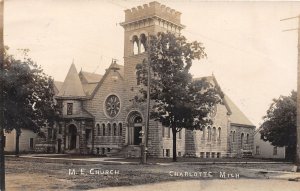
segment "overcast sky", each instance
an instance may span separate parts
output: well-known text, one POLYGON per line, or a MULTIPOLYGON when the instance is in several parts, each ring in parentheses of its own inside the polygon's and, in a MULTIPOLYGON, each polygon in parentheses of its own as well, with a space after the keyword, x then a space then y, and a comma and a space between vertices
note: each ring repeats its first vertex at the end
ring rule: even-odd
MULTIPOLYGON (((192 74, 196 77, 206 76, 214 73, 222 89, 238 106, 257 127, 260 123, 273 98, 277 98, 281 95, 289 95, 290 91, 296 88, 297 48, 297 31, 281 32, 285 29, 297 28, 297 19, 283 21, 279 19, 300 15, 300 2, 211 2, 170 0, 160 2, 182 12, 182 24, 187 27, 181 32, 190 40, 196 40, 202 42, 206 48, 208 59, 195 62, 191 70, 192 74)), ((130 8, 150 2, 138 0, 48 0, 5 0, 4 37, 5 44, 10 47, 10 53, 17 54, 16 49, 30 49, 30 57, 43 67, 46 73, 52 76, 59 81, 63 81, 73 60, 78 70, 104 74, 105 70, 110 64, 112 58, 116 58, 120 64, 123 64, 123 28, 118 24, 124 21, 124 10, 130 8)))

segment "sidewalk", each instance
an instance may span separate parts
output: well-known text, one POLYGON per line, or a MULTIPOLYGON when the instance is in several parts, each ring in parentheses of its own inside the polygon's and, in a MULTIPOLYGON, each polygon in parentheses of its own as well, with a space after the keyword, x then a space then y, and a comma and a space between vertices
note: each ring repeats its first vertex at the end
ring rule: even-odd
MULTIPOLYGON (((64 154, 30 154, 28 155, 20 155, 19 158, 30 159, 35 159, 42 160, 46 162, 64 162, 62 163, 70 162, 76 162, 74 163, 82 162, 95 164, 104 163, 125 164, 140 164, 136 162, 117 161, 113 161, 116 159, 121 159, 119 158, 100 157, 98 158, 70 158, 54 157, 57 156, 61 156, 64 154)), ((16 157, 13 155, 8 155, 5 157, 16 157)))
MULTIPOLYGON (((43 160, 46 162, 62 162, 64 163, 69 162, 82 163, 84 162, 94 164, 104 163, 105 164, 140 164, 140 162, 132 161, 121 161, 127 159, 123 158, 117 158, 105 157, 77 158, 73 158, 65 157, 67 158, 59 157, 54 157, 57 156, 61 156, 65 155, 68 156, 68 154, 28 154, 26 155, 20 155, 19 158, 30 159, 36 159, 43 160)), ((188 161, 186 162, 176 162, 176 164, 181 164, 202 165, 207 165, 228 164, 291 164, 290 162, 268 161, 232 161, 234 162, 228 161, 196 161, 192 162, 188 161)), ((165 166, 171 165, 175 164, 171 162, 169 163, 163 163, 160 162, 156 163, 148 163, 151 164, 155 164, 165 166)), ((6 157, 15 157, 15 155, 6 155, 6 157)))
POLYGON ((234 179, 227 180, 216 179, 212 180, 195 180, 179 181, 167 182, 151 184, 135 186, 130 186, 114 187, 94 189, 89 191, 141 191, 139 190, 148 191, 154 191, 152 190, 159 191, 165 190, 180 191, 214 191, 218 190, 227 191, 254 191, 252 190, 259 191, 281 191, 285 190, 292 191, 299 191, 300 186, 300 182, 294 182, 283 180, 270 180, 266 179, 262 180, 256 179, 242 179, 232 180, 234 179))

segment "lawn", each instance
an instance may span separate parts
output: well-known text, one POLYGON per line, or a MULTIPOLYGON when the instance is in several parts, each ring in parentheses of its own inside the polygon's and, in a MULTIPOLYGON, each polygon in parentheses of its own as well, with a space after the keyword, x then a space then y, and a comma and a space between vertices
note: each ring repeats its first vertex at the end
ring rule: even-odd
MULTIPOLYGON (((90 164, 77 164, 61 162, 53 163, 54 162, 48 163, 41 159, 25 160, 21 158, 7 157, 6 162, 6 184, 7 190, 81 190, 105 187, 118 186, 126 186, 142 184, 146 184, 167 181, 171 181, 191 179, 204 179, 208 180, 215 179, 220 179, 220 172, 236 175, 238 174, 239 178, 268 178, 265 173, 252 170, 250 169, 261 169, 274 170, 278 169, 278 164, 254 164, 209 165, 203 165, 187 163, 165 163, 160 165, 156 164, 141 165, 139 164, 90 164), (119 172, 116 174, 90 174, 90 169, 99 169, 98 172, 119 172), (69 174, 74 169, 77 175, 69 174), (205 173, 211 172, 211 176, 204 176, 205 173), (79 173, 81 169, 84 173, 79 173), (199 172, 203 172, 200 177, 199 172)), ((280 164, 280 170, 290 170, 292 165, 290 164, 280 164)))

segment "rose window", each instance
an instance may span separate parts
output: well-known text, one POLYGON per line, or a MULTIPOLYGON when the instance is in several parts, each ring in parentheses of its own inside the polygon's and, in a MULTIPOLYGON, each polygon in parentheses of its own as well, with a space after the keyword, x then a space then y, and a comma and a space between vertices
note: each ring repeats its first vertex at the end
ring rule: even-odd
POLYGON ((120 107, 120 102, 119 98, 115 95, 111 95, 106 99, 105 106, 106 112, 110 117, 114 117, 119 113, 120 107))

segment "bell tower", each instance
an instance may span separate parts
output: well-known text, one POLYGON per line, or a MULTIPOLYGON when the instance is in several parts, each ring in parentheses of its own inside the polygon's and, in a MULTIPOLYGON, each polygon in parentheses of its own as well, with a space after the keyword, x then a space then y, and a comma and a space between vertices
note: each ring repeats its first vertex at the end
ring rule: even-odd
MULTIPOLYGON (((133 113, 141 118, 139 123, 144 127, 146 118, 146 107, 142 104, 136 104, 130 101, 137 95, 139 90, 136 77, 136 65, 143 62, 144 59, 148 56, 147 52, 148 36, 156 34, 159 32, 168 32, 179 33, 184 27, 180 21, 180 17, 181 13, 157 2, 153 2, 134 8, 125 10, 125 21, 121 25, 124 29, 124 68, 125 94, 124 105, 127 112, 125 121, 128 137, 126 142, 129 146, 135 136, 134 132, 141 131, 135 127, 137 125, 131 125, 130 120, 133 113)), ((151 156, 162 157, 163 153, 160 131, 158 131, 158 123, 150 119, 149 125, 148 140, 148 151, 151 156)))
POLYGON ((179 33, 185 27, 181 24, 180 19, 181 13, 163 5, 155 1, 144 5, 125 10, 125 22, 121 23, 124 29, 124 75, 126 83, 129 89, 133 89, 137 86, 136 77, 136 70, 135 68, 138 63, 142 63, 143 59, 147 58, 146 50, 147 52, 147 38, 149 35, 156 34, 159 32, 170 32, 179 33))

